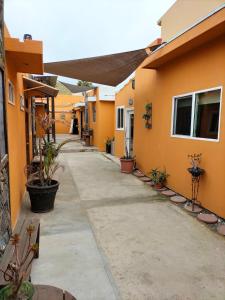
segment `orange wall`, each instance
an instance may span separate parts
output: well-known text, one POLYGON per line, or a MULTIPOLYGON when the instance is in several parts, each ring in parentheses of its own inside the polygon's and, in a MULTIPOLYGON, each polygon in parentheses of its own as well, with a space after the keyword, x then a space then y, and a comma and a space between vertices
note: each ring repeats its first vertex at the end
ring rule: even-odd
POLYGON ((16 222, 19 213, 25 190, 26 177, 24 171, 26 164, 26 151, 25 128, 25 113, 20 108, 20 95, 23 95, 22 74, 17 73, 14 66, 13 62, 7 61, 6 68, 7 66, 6 77, 6 100, 7 120, 8 142, 9 165, 10 187, 11 215, 13 227, 16 222), (8 101, 8 79, 10 79, 14 85, 15 99, 15 105, 9 104, 8 101))
MULTIPOLYGON (((132 87, 132 80, 131 80, 116 94, 115 107, 115 113, 114 118, 115 116, 115 123, 116 121, 116 107, 120 106, 124 106, 126 110, 126 108, 131 108, 134 106, 129 106, 129 102, 128 104, 129 99, 133 99, 134 101, 134 90, 132 87)), ((120 157, 124 155, 125 153, 125 130, 117 130, 116 127, 116 122, 115 124, 115 134, 114 132, 115 140, 115 156, 120 157)), ((124 112, 124 121, 125 123, 126 113, 126 112, 124 112)))
POLYGON ((89 127, 94 130, 93 131, 93 137, 92 141, 94 146, 95 146, 101 151, 105 151, 105 145, 107 138, 112 138, 114 135, 114 101, 101 101, 97 99, 97 101, 93 103, 94 102, 89 102, 89 127), (94 104, 96 107, 96 122, 93 122, 93 118, 92 107, 94 104))
POLYGON ((72 114, 73 104, 84 101, 84 97, 83 96, 65 95, 59 94, 55 99, 55 110, 56 130, 56 134, 68 134, 70 130, 72 114), (62 119, 62 115, 64 115, 66 119, 62 119))
POLYGON ((40 138, 45 136, 45 131, 42 127, 41 124, 41 120, 45 115, 45 106, 43 105, 36 105, 35 108, 35 116, 36 132, 36 137, 40 138))
MULTIPOLYGON (((225 153, 225 116, 224 103, 222 103, 221 121, 220 128, 220 141, 218 142, 188 139, 170 137, 172 105, 172 97, 178 95, 195 91, 202 90, 225 85, 224 68, 220 65, 224 61, 225 45, 225 41, 223 37, 191 51, 187 54, 174 60, 157 70, 138 69, 136 73, 135 106, 134 141, 134 151, 136 155, 137 164, 140 169, 147 173, 153 168, 157 167, 161 168, 165 167, 167 171, 170 175, 168 179, 168 186, 177 192, 191 199, 191 178, 186 169, 190 166, 187 156, 189 154, 198 153, 202 153, 202 160, 201 167, 205 169, 206 173, 202 178, 200 184, 199 198, 203 206, 216 213, 221 217, 225 217, 225 190, 224 185, 225 153), (153 106, 152 111, 152 129, 146 129, 142 117, 144 110, 144 106, 147 102, 151 102, 153 106)), ((224 99, 224 91, 222 96, 224 99)))
MULTIPOLYGON (((41 73, 43 68, 42 57, 43 57, 42 50, 42 42, 32 41, 20 42, 15 39, 15 44, 19 44, 20 48, 14 48, 14 44, 12 40, 6 39, 10 37, 9 30, 5 27, 4 30, 6 46, 5 69, 5 92, 6 114, 6 118, 8 142, 9 170, 10 198, 11 215, 12 227, 14 227, 18 218, 20 211, 25 191, 25 184, 27 179, 25 173, 25 168, 27 163, 26 156, 26 141, 25 118, 25 111, 20 106, 20 96, 24 96, 23 82, 22 75, 24 74, 18 73, 18 69, 25 66, 24 60, 28 63, 26 67, 34 73, 41 73), (8 82, 10 80, 14 86, 15 104, 9 104, 8 82), (10 50, 6 48, 9 46, 10 50)), ((29 131, 30 143, 30 147, 32 150, 32 134, 31 127, 29 131)), ((29 118, 31 122, 31 114, 29 113, 29 118)), ((29 111, 31 104, 29 100, 29 111)))

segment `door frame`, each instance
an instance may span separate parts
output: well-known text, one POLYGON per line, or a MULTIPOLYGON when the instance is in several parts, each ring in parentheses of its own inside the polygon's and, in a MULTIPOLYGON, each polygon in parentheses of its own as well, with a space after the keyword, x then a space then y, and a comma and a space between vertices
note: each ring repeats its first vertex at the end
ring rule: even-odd
POLYGON ((130 108, 126 108, 125 111, 125 144, 124 142, 125 151, 126 153, 126 149, 128 149, 128 153, 130 156, 131 136, 131 132, 130 127, 131 123, 130 120, 131 120, 130 116, 133 115, 134 115, 134 108, 132 107, 130 108))

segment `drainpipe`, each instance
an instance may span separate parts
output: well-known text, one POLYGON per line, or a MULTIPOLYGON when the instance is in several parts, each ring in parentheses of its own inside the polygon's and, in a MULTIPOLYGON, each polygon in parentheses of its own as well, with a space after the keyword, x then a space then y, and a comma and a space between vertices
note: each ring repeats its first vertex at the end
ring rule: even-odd
POLYGON ((88 118, 88 97, 87 92, 84 92, 83 95, 84 95, 85 105, 85 130, 87 131, 89 129, 88 118))

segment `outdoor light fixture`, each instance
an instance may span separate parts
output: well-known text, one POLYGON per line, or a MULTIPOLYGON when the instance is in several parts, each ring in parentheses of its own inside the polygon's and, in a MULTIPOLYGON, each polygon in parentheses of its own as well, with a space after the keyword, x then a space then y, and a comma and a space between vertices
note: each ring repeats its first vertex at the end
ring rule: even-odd
POLYGON ((26 40, 32 40, 32 35, 30 34, 24 34, 24 35, 23 39, 26 40))

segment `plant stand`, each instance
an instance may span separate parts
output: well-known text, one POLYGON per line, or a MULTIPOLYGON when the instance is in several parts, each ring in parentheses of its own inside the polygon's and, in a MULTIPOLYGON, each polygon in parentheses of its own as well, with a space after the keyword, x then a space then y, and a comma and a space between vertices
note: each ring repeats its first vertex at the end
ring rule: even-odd
POLYGON ((191 200, 192 204, 192 212, 199 212, 196 206, 199 206, 200 204, 201 203, 197 200, 199 188, 199 184, 201 175, 204 173, 204 170, 198 167, 191 167, 193 168, 188 168, 188 172, 192 175, 192 196, 191 200))

